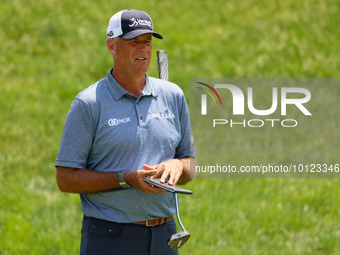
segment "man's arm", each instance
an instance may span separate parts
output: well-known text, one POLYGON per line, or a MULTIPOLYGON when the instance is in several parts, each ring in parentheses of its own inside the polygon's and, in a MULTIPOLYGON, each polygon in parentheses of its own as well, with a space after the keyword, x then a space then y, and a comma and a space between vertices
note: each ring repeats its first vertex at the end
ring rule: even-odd
MULTIPOLYGON (((112 172, 99 172, 83 169, 79 169, 63 167, 57 167, 56 177, 59 188, 62 192, 73 193, 78 193, 82 194, 89 193, 94 193, 117 189, 120 188, 118 178, 116 173, 112 172)), ((127 172, 125 176, 125 181, 130 185, 137 187, 146 193, 163 193, 164 190, 157 188, 152 187, 148 184, 143 181, 143 178, 154 175, 157 172, 153 170, 139 170, 134 172, 127 172)))
POLYGON ((180 160, 183 165, 183 170, 182 174, 177 183, 180 185, 183 185, 189 182, 195 178, 196 177, 195 168, 197 164, 196 158, 194 157, 192 158, 184 158, 180 159, 180 160))

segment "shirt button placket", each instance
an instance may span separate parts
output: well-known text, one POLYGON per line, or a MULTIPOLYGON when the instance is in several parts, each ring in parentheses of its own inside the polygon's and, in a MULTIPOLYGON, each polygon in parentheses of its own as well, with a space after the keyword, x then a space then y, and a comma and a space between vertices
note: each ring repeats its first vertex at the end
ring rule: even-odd
POLYGON ((141 113, 140 115, 139 108, 139 103, 140 103, 138 99, 137 98, 136 104, 135 104, 137 116, 138 120, 139 126, 142 126, 143 122, 142 124, 143 117, 141 113))

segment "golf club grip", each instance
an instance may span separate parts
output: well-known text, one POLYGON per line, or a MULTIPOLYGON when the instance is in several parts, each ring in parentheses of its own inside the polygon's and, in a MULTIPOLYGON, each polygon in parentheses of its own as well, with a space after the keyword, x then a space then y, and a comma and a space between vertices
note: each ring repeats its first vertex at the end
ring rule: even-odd
POLYGON ((158 50, 157 53, 158 64, 159 78, 164 80, 169 81, 168 64, 168 59, 167 52, 164 50, 158 50))

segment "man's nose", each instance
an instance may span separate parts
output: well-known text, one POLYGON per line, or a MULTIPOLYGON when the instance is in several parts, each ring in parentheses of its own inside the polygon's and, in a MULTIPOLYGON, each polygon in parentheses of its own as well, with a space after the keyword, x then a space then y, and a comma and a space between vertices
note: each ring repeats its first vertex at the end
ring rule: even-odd
POLYGON ((139 43, 138 47, 138 51, 143 52, 147 52, 149 50, 150 46, 149 47, 148 43, 142 42, 140 43, 139 43))

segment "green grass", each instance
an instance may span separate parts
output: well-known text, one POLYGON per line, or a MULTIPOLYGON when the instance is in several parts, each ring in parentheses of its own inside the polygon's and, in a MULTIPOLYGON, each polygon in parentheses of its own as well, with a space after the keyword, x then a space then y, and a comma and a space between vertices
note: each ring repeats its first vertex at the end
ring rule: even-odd
MULTIPOLYGON (((1 82, 0 105, 0 202, 0 254, 79 254, 81 215, 79 196, 60 193, 56 185, 54 163, 65 118, 72 100, 78 92, 105 76, 112 65, 112 58, 106 47, 106 27, 109 19, 115 12, 127 8, 143 9, 153 17, 155 30, 165 36, 164 40, 154 40, 153 62, 149 72, 150 76, 157 76, 156 49, 167 49, 169 56, 170 79, 181 86, 189 99, 190 78, 203 77, 286 77, 339 77, 340 71, 339 15, 340 5, 336 0, 287 1, 265 0, 227 1, 223 0, 209 1, 103 1, 99 2, 87 0, 63 1, 41 1, 3 0, 0 4, 0 72, 1 82)), ((198 179, 187 186, 196 193, 189 197, 181 197, 181 219, 193 236, 181 250, 182 254, 340 254, 340 225, 339 196, 340 191, 338 179, 198 179)), ((213 154, 216 148, 201 148, 197 150, 209 149, 209 153, 213 154)), ((256 141, 257 137, 249 136, 250 141, 256 141)))
MULTIPOLYGON (((338 181, 329 180, 289 179, 215 179, 208 181, 203 178, 190 185, 196 193, 192 198, 183 199, 188 204, 187 208, 181 208, 184 215, 192 215, 184 220, 193 234, 191 249, 195 250, 194 254, 333 254, 338 254, 340 248, 338 242, 340 233, 336 222, 339 217, 339 205, 337 199, 339 194, 338 181), (197 219, 201 219, 198 224, 197 219)), ((191 248, 187 247, 185 254, 189 254, 191 248)))

